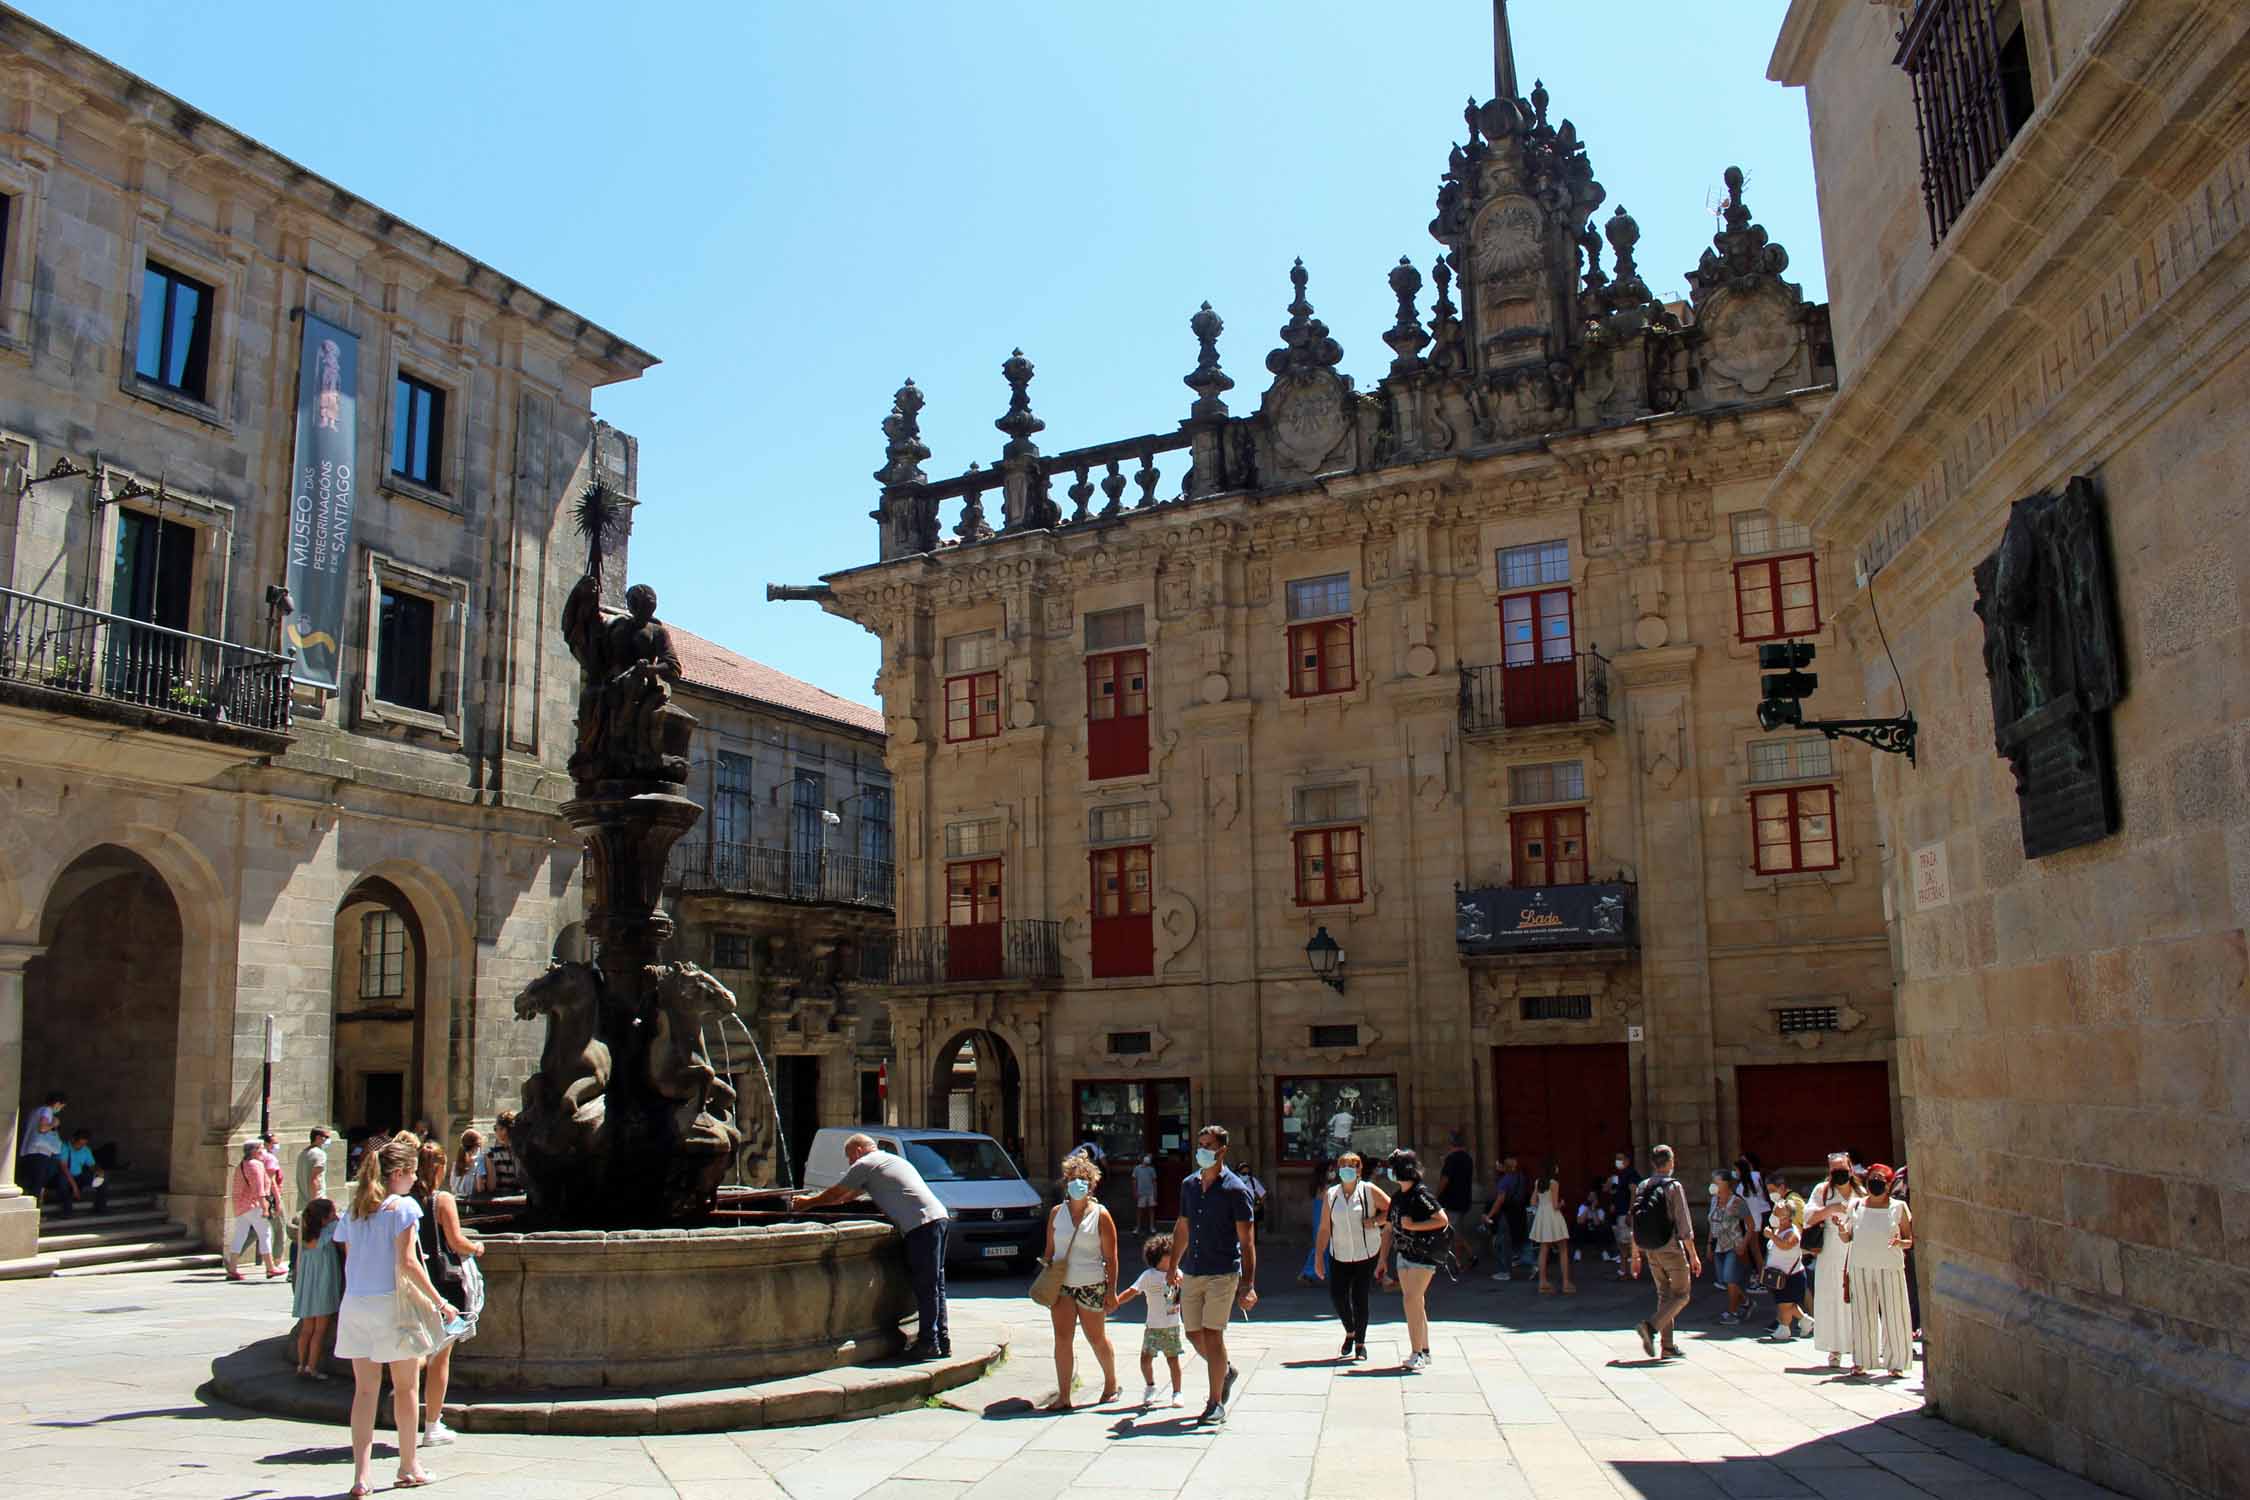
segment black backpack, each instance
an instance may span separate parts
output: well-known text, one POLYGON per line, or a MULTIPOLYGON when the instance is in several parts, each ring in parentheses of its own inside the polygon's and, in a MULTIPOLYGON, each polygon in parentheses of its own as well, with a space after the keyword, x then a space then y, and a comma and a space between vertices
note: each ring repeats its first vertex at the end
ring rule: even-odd
POLYGON ((1675 1245, 1680 1237, 1674 1221, 1669 1195, 1674 1179, 1667 1175, 1655 1175, 1643 1180, 1635 1191, 1631 1209, 1632 1230, 1636 1246, 1644 1252, 1665 1249, 1675 1245))

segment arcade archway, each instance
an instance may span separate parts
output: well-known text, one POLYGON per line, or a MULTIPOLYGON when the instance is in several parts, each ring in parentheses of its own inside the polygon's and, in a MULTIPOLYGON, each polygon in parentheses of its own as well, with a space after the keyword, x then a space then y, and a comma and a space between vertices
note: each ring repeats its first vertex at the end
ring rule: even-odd
POLYGON ((988 1029, 960 1031, 935 1052, 928 1116, 930 1127, 976 1131, 994 1137, 1020 1163, 1024 1158, 1020 1066, 1014 1052, 1003 1038, 988 1029))

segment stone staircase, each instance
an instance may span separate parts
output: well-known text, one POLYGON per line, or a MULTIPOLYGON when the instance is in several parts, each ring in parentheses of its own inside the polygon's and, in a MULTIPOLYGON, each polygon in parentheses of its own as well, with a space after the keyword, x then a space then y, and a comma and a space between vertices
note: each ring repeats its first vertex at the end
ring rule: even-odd
POLYGON ((42 1213, 39 1255, 59 1262, 58 1276, 79 1276, 142 1272, 173 1272, 220 1267, 223 1259, 167 1213, 164 1195, 153 1186, 113 1178, 107 1212, 96 1215, 87 1204, 65 1219, 50 1206, 42 1213))

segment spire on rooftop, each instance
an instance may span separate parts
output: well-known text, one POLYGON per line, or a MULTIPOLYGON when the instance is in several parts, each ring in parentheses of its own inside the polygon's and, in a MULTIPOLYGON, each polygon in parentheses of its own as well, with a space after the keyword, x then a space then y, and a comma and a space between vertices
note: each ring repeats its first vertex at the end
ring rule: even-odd
POLYGON ((1508 9, 1508 0, 1493 0, 1494 34, 1495 98, 1510 102, 1519 97, 1518 79, 1508 9))

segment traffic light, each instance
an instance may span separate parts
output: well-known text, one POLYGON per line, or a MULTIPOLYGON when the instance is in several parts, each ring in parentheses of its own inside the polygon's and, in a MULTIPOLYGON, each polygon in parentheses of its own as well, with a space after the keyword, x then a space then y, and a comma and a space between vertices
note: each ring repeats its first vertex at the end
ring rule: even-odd
POLYGON ((1817 690, 1818 676, 1801 670, 1812 662, 1816 650, 1810 643, 1790 641, 1759 646, 1762 693, 1757 712, 1760 727, 1769 732, 1785 725, 1798 725, 1803 722, 1801 701, 1817 690))

